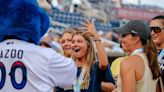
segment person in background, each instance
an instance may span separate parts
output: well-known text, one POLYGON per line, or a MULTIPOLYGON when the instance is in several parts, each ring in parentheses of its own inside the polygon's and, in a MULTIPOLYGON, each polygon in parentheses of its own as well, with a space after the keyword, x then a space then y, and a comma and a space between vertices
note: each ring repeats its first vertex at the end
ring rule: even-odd
POLYGON ((1 33, 0 40, 0 50, 1 54, 0 59, 0 74, 1 78, 0 85, 0 92, 53 92, 53 88, 56 86, 62 87, 63 88, 68 86, 72 84, 75 79, 76 74, 77 72, 77 68, 72 59, 64 57, 55 51, 50 48, 44 48, 38 45, 42 36, 46 33, 49 27, 49 18, 47 14, 43 9, 39 7, 36 1, 37 0, 0 0, 0 35, 1 33))
POLYGON ((163 83, 164 86, 164 15, 161 15, 154 17, 150 22, 149 26, 151 30, 151 33, 154 44, 155 43, 158 50, 158 59, 160 66, 161 73, 162 77, 161 75, 163 83))
POLYGON ((51 48, 51 47, 48 42, 44 41, 41 41, 39 45, 42 47, 51 48))
MULTIPOLYGON (((72 44, 72 37, 76 30, 72 28, 69 28, 65 29, 60 38, 60 44, 63 50, 62 54, 67 57, 70 58, 72 58, 73 53, 72 50, 71 46, 72 44)), ((56 92, 62 92, 65 90, 59 87, 55 87, 56 92)))
POLYGON ((50 11, 48 10, 52 9, 52 7, 50 3, 46 0, 36 0, 40 7, 46 10, 46 11, 50 11))
POLYGON ((60 39, 60 34, 56 32, 55 31, 54 29, 50 29, 47 36, 48 36, 49 40, 48 42, 53 49, 59 53, 63 52, 62 51, 62 48, 59 41, 60 39))
POLYGON ((119 57, 114 60, 111 65, 111 68, 110 68, 113 76, 115 80, 116 83, 117 81, 118 76, 120 73, 120 67, 121 61, 122 61, 128 57, 129 56, 122 56, 124 57, 119 57))
POLYGON ((120 65, 123 60, 127 58, 130 53, 127 53, 129 52, 125 50, 127 49, 123 49, 120 43, 120 48, 122 48, 125 54, 124 55, 124 56, 116 58, 112 63, 111 66, 111 71, 116 83, 117 83, 117 79, 119 74, 120 74, 120 65))
POLYGON ((64 56, 69 57, 71 57, 73 53, 72 50, 71 46, 72 44, 72 38, 73 34, 77 31, 76 30, 72 28, 67 28, 69 29, 65 29, 61 36, 60 40, 61 48, 62 46, 64 56))
POLYGON ((60 34, 56 32, 55 31, 53 28, 49 28, 49 30, 44 36, 41 40, 41 42, 44 41, 42 42, 47 42, 51 47, 52 49, 59 53, 62 53, 62 48, 59 42, 60 36, 60 34))
MULTIPOLYGON (((137 20, 132 20, 120 28, 116 29, 115 30, 116 33, 120 34, 120 38, 119 38, 121 45, 123 49, 124 50, 130 54, 127 59, 125 59, 121 62, 120 69, 120 73, 117 80, 117 87, 117 92, 156 92, 156 87, 157 81, 160 75, 157 58, 157 50, 154 43, 153 42, 151 36, 151 32, 148 26, 141 21, 137 20)), ((115 92, 116 90, 113 90, 113 92, 115 92)))

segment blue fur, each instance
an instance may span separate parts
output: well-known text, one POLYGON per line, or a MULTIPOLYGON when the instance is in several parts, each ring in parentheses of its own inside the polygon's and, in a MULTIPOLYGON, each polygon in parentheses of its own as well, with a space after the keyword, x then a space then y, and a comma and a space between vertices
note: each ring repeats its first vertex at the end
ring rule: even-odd
POLYGON ((14 38, 11 39, 18 39, 37 44, 39 43, 40 39, 47 31, 49 27, 49 18, 47 14, 44 10, 40 8, 35 0, 0 0, 0 42, 4 41, 6 36, 10 36, 14 38))

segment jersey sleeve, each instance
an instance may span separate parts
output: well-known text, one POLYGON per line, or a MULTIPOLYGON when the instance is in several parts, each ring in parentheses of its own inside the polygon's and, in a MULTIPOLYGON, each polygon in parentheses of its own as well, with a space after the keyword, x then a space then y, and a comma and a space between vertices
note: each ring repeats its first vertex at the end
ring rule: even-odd
POLYGON ((72 85, 72 84, 76 77, 77 69, 77 68, 74 62, 71 58, 67 58, 56 52, 53 52, 50 62, 49 67, 49 75, 50 79, 54 85, 55 86, 62 87, 60 88, 68 87, 66 86, 72 85))
POLYGON ((108 64, 107 68, 104 70, 99 69, 99 62, 96 62, 94 65, 94 66, 96 69, 97 71, 98 69, 98 74, 101 81, 107 82, 111 82, 111 83, 115 84, 115 82, 110 69, 110 65, 108 64))
POLYGON ((110 65, 108 64, 107 68, 104 70, 99 70, 100 72, 100 77, 102 80, 102 81, 106 82, 110 82, 114 84, 115 84, 115 82, 110 69, 110 65))

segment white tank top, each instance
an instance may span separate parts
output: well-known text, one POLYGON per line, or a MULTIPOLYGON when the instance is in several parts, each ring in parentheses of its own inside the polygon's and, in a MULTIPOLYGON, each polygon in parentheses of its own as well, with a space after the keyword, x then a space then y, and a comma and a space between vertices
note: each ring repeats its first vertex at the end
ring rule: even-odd
MULTIPOLYGON (((156 89, 157 79, 155 80, 152 79, 152 73, 149 67, 148 61, 145 54, 143 53, 134 53, 140 56, 143 60, 145 65, 145 69, 143 77, 138 81, 137 80, 136 87, 136 92, 156 92, 156 89)), ((118 92, 122 92, 121 78, 119 73, 119 75, 117 81, 117 90, 118 92)))

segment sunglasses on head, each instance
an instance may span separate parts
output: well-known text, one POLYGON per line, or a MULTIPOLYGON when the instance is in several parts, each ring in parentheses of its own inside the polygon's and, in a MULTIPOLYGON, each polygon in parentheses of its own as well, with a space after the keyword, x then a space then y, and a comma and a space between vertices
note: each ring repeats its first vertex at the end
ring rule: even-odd
POLYGON ((156 27, 150 27, 151 31, 153 31, 155 33, 160 33, 163 29, 164 31, 164 28, 156 27))

